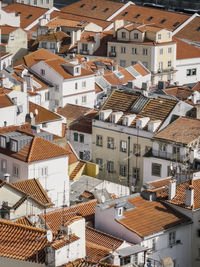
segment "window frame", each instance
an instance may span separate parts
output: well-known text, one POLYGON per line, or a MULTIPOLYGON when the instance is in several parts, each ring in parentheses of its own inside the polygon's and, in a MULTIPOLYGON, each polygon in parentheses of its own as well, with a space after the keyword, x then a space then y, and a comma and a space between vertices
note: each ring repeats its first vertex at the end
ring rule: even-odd
POLYGON ((151 171, 151 175, 154 176, 161 177, 162 165, 163 164, 155 163, 152 162, 151 171), (158 174, 157 169, 155 173, 155 168, 153 171, 153 167, 156 168, 154 167, 158 168, 159 166, 160 170, 159 168, 159 172, 158 174))
POLYGON ((123 140, 120 140, 120 152, 126 153, 127 151, 127 141, 123 140), (123 145, 124 144, 126 145, 123 145))
POLYGON ((103 136, 101 135, 96 135, 96 146, 103 147, 103 136))

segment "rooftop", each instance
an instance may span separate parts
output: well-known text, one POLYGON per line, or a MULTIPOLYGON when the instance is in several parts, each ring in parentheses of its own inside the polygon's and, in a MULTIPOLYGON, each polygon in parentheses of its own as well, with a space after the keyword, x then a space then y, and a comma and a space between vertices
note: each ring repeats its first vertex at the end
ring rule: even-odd
MULTIPOLYGON (((80 216, 85 217, 86 221, 90 219, 94 216, 95 208, 97 201, 96 199, 85 202, 73 206, 67 207, 63 209, 59 209, 51 211, 46 213, 46 224, 48 228, 54 232, 57 232, 63 221, 66 222, 71 219, 77 216, 77 215, 80 216)), ((45 221, 45 218, 43 214, 40 215, 40 216, 43 221, 45 221)))
POLYGON ((14 106, 14 104, 9 97, 10 96, 7 96, 5 92, 0 92, 0 108, 11 107, 9 106, 14 106))
POLYGON ((167 140, 167 141, 179 143, 187 145, 197 139, 200 135, 200 120, 192 118, 183 117, 179 117, 179 118, 170 124, 169 125, 154 136, 155 140, 167 140))
POLYGON ((176 40, 177 46, 177 52, 176 59, 178 60, 185 59, 196 58, 200 58, 200 49, 179 39, 174 37, 175 42, 176 40))
POLYGON ((79 14, 85 16, 92 17, 98 19, 105 20, 115 13, 117 11, 122 7, 124 6, 124 3, 115 2, 106 0, 100 1, 102 0, 82 0, 62 8, 61 9, 62 12, 67 12, 73 14, 79 14))
POLYGON ((2 35, 6 35, 9 34, 14 31, 18 29, 18 28, 6 25, 1 25, 0 27, 1 33, 2 35))
POLYGON ((69 158, 69 165, 70 165, 79 161, 78 157, 77 156, 70 143, 69 144, 69 140, 66 144, 66 145, 65 149, 67 150, 69 158))
POLYGON ((181 87, 176 87, 168 88, 164 89, 164 92, 169 95, 173 96, 181 100, 185 100, 189 98, 188 97, 194 92, 186 86, 179 86, 181 87))
POLYGON ((173 12, 152 8, 141 6, 134 5, 130 5, 111 20, 113 21, 119 19, 121 19, 132 22, 140 24, 150 23, 158 27, 164 28, 168 30, 174 30, 181 25, 190 18, 190 15, 183 14, 179 13, 173 11, 173 12))

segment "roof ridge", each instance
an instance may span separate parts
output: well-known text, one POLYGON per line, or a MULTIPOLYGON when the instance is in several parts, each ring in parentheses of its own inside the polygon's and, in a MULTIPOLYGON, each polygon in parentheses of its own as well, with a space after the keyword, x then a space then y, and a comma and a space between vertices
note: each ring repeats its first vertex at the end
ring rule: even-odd
POLYGON ((105 235, 117 240, 118 241, 122 241, 123 242, 125 241, 121 239, 112 235, 101 231, 96 229, 89 226, 86 226, 86 230, 88 227, 88 229, 103 235, 105 235))
POLYGON ((44 189, 40 183, 38 179, 34 178, 33 179, 36 183, 42 194, 45 198, 47 201, 47 202, 51 203, 51 201, 44 189))

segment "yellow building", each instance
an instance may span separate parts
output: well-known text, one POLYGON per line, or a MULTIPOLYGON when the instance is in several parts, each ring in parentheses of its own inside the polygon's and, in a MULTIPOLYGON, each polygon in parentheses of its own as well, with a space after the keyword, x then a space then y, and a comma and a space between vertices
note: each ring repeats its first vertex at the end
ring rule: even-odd
POLYGON ((141 61, 145 67, 151 71, 152 75, 152 83, 157 84, 159 80, 173 82, 174 77, 174 70, 176 62, 176 43, 172 39, 172 32, 168 30, 164 29, 151 25, 140 25, 131 23, 124 25, 124 21, 120 20, 114 22, 114 35, 112 40, 108 42, 107 56, 112 58, 119 64, 123 67, 134 65, 137 61, 141 61))
POLYGON ((173 113, 178 102, 175 100, 159 97, 155 98, 149 98, 142 95, 135 94, 128 92, 115 90, 108 99, 102 108, 97 117, 93 122, 92 139, 92 161, 99 164, 99 178, 107 180, 125 185, 134 186, 136 191, 139 191, 142 185, 143 173, 143 157, 152 147, 152 138, 157 130, 166 126, 169 122, 169 118, 173 113))

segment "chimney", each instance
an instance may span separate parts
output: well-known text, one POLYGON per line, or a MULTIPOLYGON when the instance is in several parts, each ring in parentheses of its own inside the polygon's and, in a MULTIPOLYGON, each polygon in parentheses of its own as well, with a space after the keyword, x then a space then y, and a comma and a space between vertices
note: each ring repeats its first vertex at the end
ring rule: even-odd
POLYGON ((8 184, 10 180, 10 174, 9 173, 5 173, 4 176, 4 181, 5 179, 8 184))
POLYGON ((120 28, 124 26, 124 20, 115 20, 114 23, 114 28, 113 26, 114 30, 113 36, 116 37, 116 31, 120 28))
POLYGON ((24 80, 22 85, 21 89, 22 87, 22 92, 23 92, 27 93, 27 82, 25 81, 24 80))
POLYGON ((32 92, 33 92, 33 75, 29 74, 31 75, 24 75, 24 78, 27 84, 27 89, 32 92))
POLYGON ((186 194, 185 205, 188 207, 192 207, 194 203, 194 187, 191 185, 187 187, 186 190, 186 194))
POLYGON ((171 179, 169 183, 169 186, 168 199, 171 200, 175 197, 176 193, 176 180, 175 179, 171 179))

